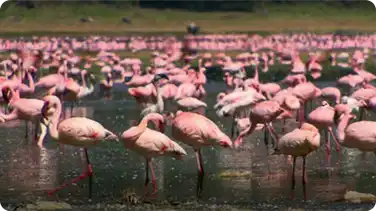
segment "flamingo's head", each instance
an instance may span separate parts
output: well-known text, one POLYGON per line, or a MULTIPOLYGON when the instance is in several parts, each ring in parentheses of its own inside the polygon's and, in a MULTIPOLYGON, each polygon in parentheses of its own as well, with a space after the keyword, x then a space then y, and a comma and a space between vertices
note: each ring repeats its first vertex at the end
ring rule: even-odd
MULTIPOLYGON (((130 81, 131 81, 133 76, 125 76, 124 78, 124 82, 126 83, 130 81)), ((107 76, 108 76, 108 75, 107 74, 107 76)))
POLYGON ((94 74, 90 73, 89 73, 85 76, 93 83, 97 82, 96 81, 96 78, 94 74))
POLYGON ((217 102, 218 102, 223 99, 224 96, 226 96, 226 94, 222 92, 218 94, 217 97, 217 102))
POLYGON ((222 136, 218 141, 219 145, 224 148, 232 148, 233 144, 230 138, 226 135, 222 136))
POLYGON ((161 74, 156 74, 152 81, 153 84, 157 84, 160 80, 164 79, 169 80, 169 79, 168 75, 164 73, 159 73, 161 74))
POLYGON ((2 95, 5 102, 8 103, 10 102, 11 95, 11 91, 10 87, 6 86, 5 85, 2 89, 2 95))
POLYGON ((328 102, 324 100, 324 101, 321 102, 321 106, 330 106, 328 102))
POLYGON ((164 116, 158 113, 152 113, 148 114, 145 118, 146 118, 154 124, 155 128, 161 132, 162 133, 166 132, 165 131, 165 121, 164 116))
POLYGON ((175 114, 172 112, 164 112, 166 113, 162 114, 164 118, 165 121, 165 125, 170 125, 168 126, 172 125, 172 123, 175 117, 175 114))
POLYGON ((60 115, 59 111, 61 112, 61 103, 58 97, 54 95, 47 95, 42 99, 44 102, 43 106, 41 110, 41 114, 43 118, 44 122, 49 122, 51 119, 51 117, 57 114, 60 115))
POLYGON ((319 133, 319 130, 313 125, 305 122, 301 125, 300 129, 314 132, 315 133, 319 133))
POLYGON ((262 94, 258 92, 255 92, 253 98, 254 96, 254 103, 257 103, 267 100, 265 96, 262 94))
POLYGON ((342 119, 345 115, 349 115, 354 116, 350 113, 352 112, 350 107, 346 104, 339 104, 335 106, 335 112, 334 119, 334 123, 337 125, 342 119))

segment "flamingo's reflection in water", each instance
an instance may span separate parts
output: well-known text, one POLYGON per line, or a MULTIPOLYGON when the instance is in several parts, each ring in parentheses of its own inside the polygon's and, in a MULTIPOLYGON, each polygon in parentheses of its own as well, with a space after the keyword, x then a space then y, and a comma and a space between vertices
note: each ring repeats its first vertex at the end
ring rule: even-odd
POLYGON ((47 190, 53 188, 56 182, 57 177, 58 159, 57 152, 54 150, 48 150, 44 149, 42 150, 34 146, 26 146, 22 148, 16 148, 12 151, 10 151, 10 155, 11 159, 9 161, 7 179, 7 183, 8 189, 15 189, 20 191, 37 190, 47 190))

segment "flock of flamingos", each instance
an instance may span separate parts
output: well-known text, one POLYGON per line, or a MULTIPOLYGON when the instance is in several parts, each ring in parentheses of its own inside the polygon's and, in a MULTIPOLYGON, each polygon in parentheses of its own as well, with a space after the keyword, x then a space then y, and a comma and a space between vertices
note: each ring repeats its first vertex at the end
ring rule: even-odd
MULTIPOLYGON (((186 46, 199 50, 204 46, 210 46, 212 41, 216 39, 214 47, 207 50, 222 46, 236 46, 236 43, 247 43, 254 49, 269 48, 270 50, 250 53, 244 52, 232 58, 224 53, 183 54, 181 45, 177 47, 173 40, 149 39, 158 51, 152 52, 149 67, 137 58, 120 58, 113 49, 103 47, 108 46, 121 45, 121 41, 116 41, 90 37, 83 41, 73 38, 35 38, 29 41, 23 40, 3 40, 2 50, 18 50, 1 62, 2 74, 0 85, 3 110, 0 114, 0 121, 6 122, 18 119, 34 124, 34 140, 36 145, 43 149, 43 143, 47 132, 60 146, 69 145, 83 148, 86 156, 87 167, 79 177, 49 192, 50 195, 70 184, 89 177, 89 189, 90 196, 93 172, 87 150, 103 141, 115 141, 122 142, 124 147, 146 158, 146 170, 145 189, 149 183, 149 170, 151 173, 152 195, 157 191, 152 159, 159 156, 170 156, 182 160, 187 153, 180 144, 191 146, 196 154, 198 168, 197 193, 198 197, 203 189, 204 170, 200 151, 201 147, 216 145, 225 148, 240 149, 247 136, 256 131, 265 130, 265 145, 271 136, 273 142, 272 155, 284 154, 291 161, 294 172, 297 157, 303 157, 303 169, 302 182, 306 200, 306 156, 315 151, 324 143, 328 156, 332 150, 331 139, 337 151, 342 147, 357 148, 362 151, 376 152, 376 122, 365 120, 365 112, 376 109, 376 87, 371 84, 376 76, 366 70, 366 61, 372 57, 370 49, 374 48, 373 37, 328 37, 316 35, 296 36, 273 35, 265 38, 245 35, 220 36, 208 35, 199 37, 189 39, 186 46), (92 94, 97 80, 101 92, 108 93, 116 83, 124 84, 141 109, 139 122, 118 135, 105 128, 97 121, 83 117, 67 117, 62 114, 63 107, 92 94), (218 93, 216 103, 213 108, 219 117, 230 117, 232 123, 231 134, 225 134, 215 123, 205 116, 205 110, 208 106, 203 100, 206 94, 205 87, 206 81, 205 70, 212 65, 221 66, 227 88, 225 92, 218 93), (337 87, 318 88, 314 83, 323 70, 321 63, 329 59, 331 65, 351 69, 352 73, 337 79, 337 87), (292 68, 284 80, 277 82, 263 82, 259 80, 259 74, 265 74, 271 66, 279 63, 288 64, 292 68), (101 51, 95 56, 82 57, 74 52, 82 48, 93 48, 101 51), (287 133, 284 122, 288 119, 296 119, 300 126, 287 133), (302 61, 301 49, 315 45, 315 49, 310 51, 308 61, 302 61), (244 66, 254 66, 254 77, 246 78, 244 66), (177 104, 178 111, 166 111, 166 100, 177 104), (90 70, 95 66, 101 68, 101 78, 94 76, 90 70), (346 49, 342 52, 323 53, 323 50, 330 50, 334 46, 346 49), (171 126, 172 131, 171 138, 164 134, 165 126, 171 126), (284 125, 277 131, 273 125, 280 120, 284 125), (42 75, 40 69, 50 69, 50 74, 42 75), (306 74, 312 74, 313 82, 307 81, 306 74), (198 60, 198 67, 193 67, 192 62, 198 60), (349 53, 349 47, 358 47, 349 53), (177 65, 176 61, 183 61, 182 65, 177 65), (164 44, 158 49, 159 42, 164 44), (312 109, 313 102, 316 106, 312 109)), ((294 198, 295 177, 293 173, 291 180, 292 188, 292 198, 294 198)), ((133 41, 133 47, 137 45, 137 36, 133 41)), ((28 123, 26 126, 26 138, 28 135, 28 123)))

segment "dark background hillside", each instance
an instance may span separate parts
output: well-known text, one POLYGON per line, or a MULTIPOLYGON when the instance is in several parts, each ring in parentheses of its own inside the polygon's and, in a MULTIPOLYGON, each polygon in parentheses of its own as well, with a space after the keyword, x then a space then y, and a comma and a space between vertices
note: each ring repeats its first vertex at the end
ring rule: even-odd
POLYGON ((5 9, 7 6, 16 5, 22 7, 26 7, 31 9, 46 6, 62 5, 83 6, 89 4, 93 5, 98 4, 102 4, 115 7, 128 7, 133 6, 145 8, 174 9, 184 9, 198 11, 253 11, 257 8, 262 8, 266 9, 270 5, 276 6, 279 5, 292 5, 304 3, 321 3, 329 6, 333 6, 353 8, 368 8, 372 7, 376 8, 376 0, 0 0, 0 6, 5 9))

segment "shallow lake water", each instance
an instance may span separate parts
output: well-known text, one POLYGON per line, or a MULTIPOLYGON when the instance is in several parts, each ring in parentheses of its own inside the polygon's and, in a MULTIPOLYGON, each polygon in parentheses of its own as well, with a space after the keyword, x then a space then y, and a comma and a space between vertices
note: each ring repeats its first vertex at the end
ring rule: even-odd
MULTIPOLYGON (((241 148, 236 150, 207 147, 202 150, 205 172, 205 178, 202 197, 197 201, 195 195, 197 172, 197 166, 194 152, 190 147, 181 144, 189 153, 182 162, 168 157, 161 157, 154 159, 158 190, 156 198, 143 198, 144 191, 145 163, 142 157, 124 148, 121 143, 110 142, 104 143, 88 151, 95 175, 92 198, 88 200, 88 180, 83 180, 60 191, 49 197, 47 191, 81 174, 85 168, 84 153, 78 148, 66 146, 62 149, 47 136, 46 150, 42 150, 24 140, 25 122, 16 121, 0 125, 0 202, 11 205, 32 202, 36 200, 46 200, 63 201, 79 207, 79 210, 103 210, 103 204, 110 205, 105 210, 118 210, 133 207, 141 210, 160 209, 165 210, 169 207, 180 206, 179 210, 186 209, 201 210, 212 209, 237 210, 287 210, 291 208, 309 210, 369 210, 373 203, 351 204, 343 200, 346 191, 351 190, 359 192, 376 194, 376 158, 373 153, 365 154, 356 150, 342 148, 339 154, 333 149, 330 163, 326 162, 324 146, 307 157, 307 172, 308 176, 307 193, 308 201, 304 202, 301 183, 302 166, 300 157, 297 161, 295 199, 290 201, 292 165, 288 163, 285 156, 268 155, 263 140, 263 132, 259 131, 248 137, 241 148), (123 193, 134 195, 142 202, 136 206, 120 205, 124 203, 123 193), (243 176, 224 177, 230 172, 241 172, 243 176)), ((129 128, 134 120, 138 120, 139 109, 135 101, 125 94, 125 87, 118 86, 111 100, 105 100, 97 95, 92 96, 80 102, 73 111, 73 116, 85 116, 101 123, 107 128, 118 134, 129 128)), ((230 119, 219 119, 212 108, 215 102, 216 94, 225 88, 221 83, 209 83, 206 88, 209 93, 205 100, 209 106, 205 114, 216 123, 228 134, 230 134, 230 119)), ((290 131, 296 126, 296 122, 292 120, 288 122, 290 131)), ((281 123, 276 122, 275 126, 279 132, 281 123)), ((373 114, 368 119, 376 118, 373 114)), ((169 128, 166 133, 170 134, 169 128)))

